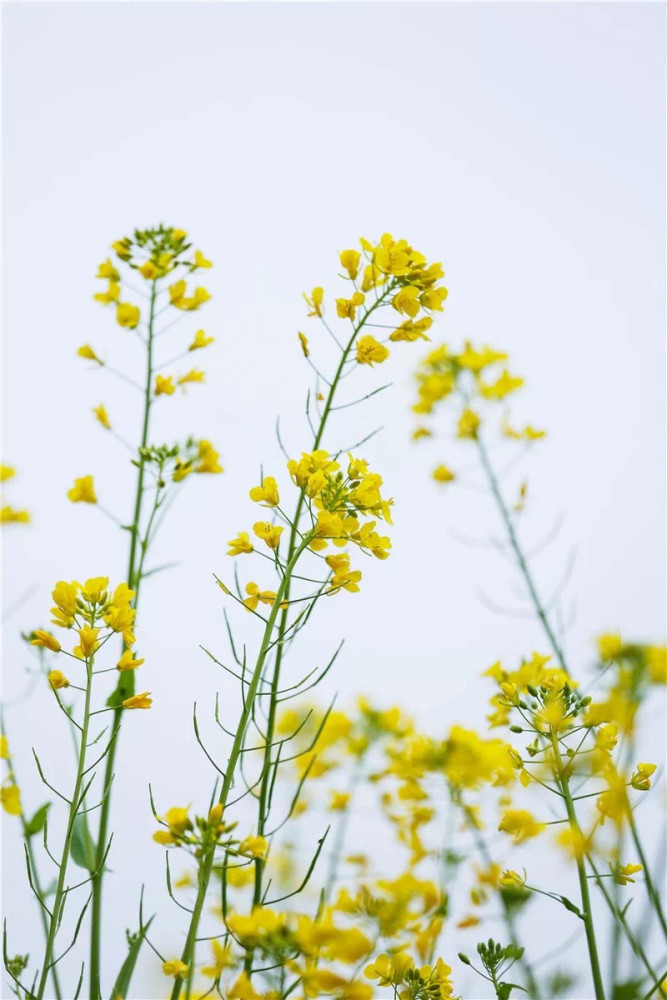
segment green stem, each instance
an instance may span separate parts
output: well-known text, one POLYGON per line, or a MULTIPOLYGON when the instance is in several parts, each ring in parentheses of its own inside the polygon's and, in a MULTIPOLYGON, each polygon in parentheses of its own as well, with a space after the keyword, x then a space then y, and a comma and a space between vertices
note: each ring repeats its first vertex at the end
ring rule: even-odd
POLYGON ((74 824, 80 805, 81 790, 85 768, 93 677, 91 657, 86 657, 87 680, 76 779, 70 807, 53 904, 36 1000, 42 1000, 51 968, 56 934, 62 917, 62 910, 66 893, 64 886, 71 846, 74 824))
MULTIPOLYGON (((244 706, 235 735, 218 801, 223 806, 223 814, 233 782, 264 668, 265 662, 279 610, 286 596, 291 575, 301 554, 311 542, 315 534, 312 530, 304 536, 287 564, 267 620, 257 659, 244 701, 244 706)), ((189 967, 192 959, 196 942, 198 928, 211 876, 215 853, 215 843, 207 849, 201 860, 198 873, 198 891, 181 960, 189 967)), ((184 979, 180 976, 175 979, 170 1000, 178 1000, 184 979)))
POLYGON ((539 619, 542 625, 554 653, 560 664, 565 668, 565 659, 563 651, 554 632, 545 609, 540 598, 536 585, 518 539, 512 518, 504 499, 496 476, 492 466, 485 446, 479 436, 475 439, 477 444, 481 462, 488 479, 490 487, 506 529, 509 541, 539 619))
POLYGON ((561 758, 556 735, 552 732, 550 737, 554 755, 554 763, 556 768, 558 780, 566 805, 568 819, 574 838, 574 846, 582 907, 582 911, 596 1000, 605 1000, 605 994, 600 967, 588 882, 584 859, 579 846, 584 840, 583 835, 578 823, 575 807, 569 786, 569 780, 561 758))
MULTIPOLYGON (((121 705, 114 709, 111 731, 115 735, 109 746, 105 765, 104 788, 108 791, 101 807, 96 850, 95 869, 92 884, 90 955, 90 1000, 98 1000, 101 996, 101 950, 104 865, 104 845, 107 839, 112 795, 111 785, 114 773, 115 758, 119 742, 123 710, 121 705)), ((135 591, 133 606, 137 608, 141 575, 135 571, 138 541, 144 490, 145 460, 139 451, 138 468, 127 575, 127 585, 135 591)), ((140 450, 148 445, 152 399, 154 330, 157 281, 153 281, 151 289, 147 339, 147 362, 140 450)))
POLYGON ((644 852, 642 846, 636 826, 632 810, 628 808, 628 818, 632 839, 639 856, 639 860, 643 866, 647 890, 664 934, 667 938, 667 922, 661 904, 659 895, 650 874, 648 862, 644 852))

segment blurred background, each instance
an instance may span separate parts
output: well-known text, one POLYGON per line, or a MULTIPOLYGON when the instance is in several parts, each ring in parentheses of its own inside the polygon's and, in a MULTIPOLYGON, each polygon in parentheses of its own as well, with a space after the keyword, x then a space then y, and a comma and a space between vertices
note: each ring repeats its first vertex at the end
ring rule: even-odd
MULTIPOLYGON (((156 937, 169 954, 180 951, 181 935, 164 888, 163 854, 151 840, 148 780, 162 806, 208 800, 213 774, 192 737, 190 703, 210 706, 217 690, 232 715, 237 692, 198 647, 226 654, 223 601, 211 574, 230 575, 225 542, 257 519, 247 495, 261 468, 288 481, 273 430, 279 414, 286 447, 294 455, 310 445, 303 404, 312 377, 298 346, 296 330, 307 332, 315 355, 327 336, 306 317, 301 293, 318 284, 340 296, 338 251, 388 231, 444 264, 450 296, 431 336, 455 348, 468 338, 505 350, 527 385, 512 402, 515 418, 549 430, 519 470, 530 481, 524 538, 537 543, 562 518, 561 532, 535 565, 546 596, 555 590, 568 563, 574 567, 563 597, 568 655, 582 674, 593 664, 595 634, 619 629, 628 639, 661 642, 665 634, 664 438, 664 7, 654 4, 262 3, 11 4, 5 6, 4 360, 3 455, 18 470, 4 501, 31 509, 31 526, 11 525, 4 535, 4 715, 26 801, 38 805, 44 797, 30 760, 34 744, 55 774, 70 767, 69 737, 44 686, 31 683, 32 656, 18 633, 46 624, 54 581, 125 573, 126 537, 96 509, 65 499, 75 476, 94 475, 100 503, 122 520, 129 518, 129 458, 90 412, 102 401, 119 433, 136 440, 140 400, 128 387, 75 355, 85 341, 124 372, 138 373, 137 341, 94 300, 96 269, 114 239, 161 221, 185 229, 216 266, 202 277, 213 297, 202 312, 174 328, 164 357, 176 354, 200 326, 216 343, 192 357, 207 381, 156 406, 154 441, 209 437, 220 452, 226 474, 190 482, 157 542, 152 562, 179 564, 146 583, 139 620, 142 685, 153 691, 154 709, 126 720, 118 760, 115 813, 133 820, 117 825, 111 867, 120 870, 106 924, 111 966, 124 954, 123 929, 135 923, 137 884, 144 880, 150 908, 161 912, 156 937)), ((382 370, 355 375, 354 396, 391 380, 394 386, 356 411, 342 411, 325 442, 333 451, 382 426, 363 451, 396 503, 392 559, 364 566, 363 592, 326 601, 292 669, 321 665, 344 636, 346 645, 323 692, 344 707, 362 693, 385 705, 398 703, 434 736, 456 722, 482 727, 489 687, 479 676, 496 659, 512 665, 545 643, 532 621, 492 614, 487 599, 516 606, 516 577, 493 548, 465 545, 458 535, 486 540, 500 529, 486 495, 432 482, 433 467, 461 460, 443 413, 440 439, 412 444, 415 369, 427 345, 398 343, 382 370)), ((26 950, 37 916, 18 857, 16 823, 4 816, 4 907, 15 950, 26 950)), ((148 954, 133 996, 160 997, 159 962, 148 954)), ((664 753, 664 714, 659 704, 645 733, 648 760, 664 753)), ((473 949, 477 930, 445 936, 442 951, 452 965, 458 948, 473 949)), ((454 980, 467 997, 478 995, 460 966, 454 980)), ((251 644, 257 634, 241 616, 237 628, 251 644)), ((555 912, 553 938, 572 926, 555 912)), ((533 930, 535 948, 544 949, 544 928, 533 930)))

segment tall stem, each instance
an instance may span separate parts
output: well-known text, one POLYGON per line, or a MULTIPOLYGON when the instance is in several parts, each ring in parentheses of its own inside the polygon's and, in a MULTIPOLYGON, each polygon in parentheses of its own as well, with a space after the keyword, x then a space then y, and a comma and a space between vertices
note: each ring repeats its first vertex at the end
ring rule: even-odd
MULTIPOLYGON (((91 928, 90 947, 90 1000, 98 1000, 101 996, 101 933, 104 868, 104 845, 107 839, 112 793, 111 785, 113 780, 116 751, 119 743, 123 709, 118 705, 114 711, 111 729, 114 736, 110 742, 105 764, 104 788, 108 791, 101 807, 96 849, 95 870, 92 885, 91 928)), ((133 604, 137 608, 141 575, 136 568, 145 478, 145 459, 139 450, 138 467, 127 575, 127 585, 136 591, 133 604)), ((154 329, 157 281, 153 281, 151 288, 147 337, 147 358, 140 449, 144 448, 148 446, 152 400, 154 329)))
POLYGON ((585 841, 577 820, 575 806, 569 786, 569 779, 561 757, 556 734, 552 731, 550 736, 557 777, 565 802, 569 824, 573 834, 575 855, 581 898, 583 918, 596 1000, 605 1000, 605 995, 601 972, 594 926, 588 881, 584 859, 580 846, 585 841))
POLYGON ((643 872, 649 897, 655 910, 665 937, 667 937, 667 924, 661 904, 660 897, 650 874, 648 861, 645 855, 637 829, 632 811, 628 809, 628 817, 632 840, 638 853, 640 862, 643 866, 643 872))
POLYGON ((77 765, 77 772, 73 794, 71 799, 67 825, 59 867, 59 871, 54 898, 39 984, 35 1000, 42 1000, 50 971, 56 934, 61 920, 66 891, 64 887, 75 820, 81 804, 80 800, 85 766, 90 716, 90 708, 93 676, 92 665, 92 657, 87 657, 85 662, 87 677, 84 710, 81 731, 81 739, 77 765))
MULTIPOLYGON (((310 530, 303 538, 287 564, 267 620, 257 659, 244 701, 244 706, 235 735, 218 801, 223 806, 223 814, 233 782, 262 675, 272 635, 281 605, 285 599, 291 575, 301 554, 314 538, 314 531, 310 530)), ((198 891, 181 960, 189 967, 193 956, 200 919, 211 876, 215 853, 215 845, 211 845, 205 853, 200 863, 198 875, 198 891)), ((179 976, 175 980, 171 995, 171 1000, 179 1000, 184 977, 179 976)))

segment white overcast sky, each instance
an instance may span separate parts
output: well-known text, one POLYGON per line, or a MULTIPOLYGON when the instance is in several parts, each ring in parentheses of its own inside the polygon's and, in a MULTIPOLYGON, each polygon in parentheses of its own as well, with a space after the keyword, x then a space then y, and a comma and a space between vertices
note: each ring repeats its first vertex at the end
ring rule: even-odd
MULTIPOLYGON (((444 264, 450 296, 433 336, 456 346, 468 337, 505 349, 528 384, 515 405, 518 417, 549 429, 549 439, 521 466, 531 483, 527 542, 538 541, 560 514, 565 520, 556 542, 535 564, 548 594, 576 549, 566 601, 577 609, 566 643, 578 670, 590 666, 592 635, 616 627, 632 638, 662 640, 665 630, 664 448, 664 8, 657 4, 422 4, 10 3, 5 5, 4 354, 4 458, 20 470, 5 500, 31 508, 34 524, 5 533, 5 602, 31 592, 7 626, 3 691, 10 704, 24 689, 26 657, 16 632, 45 623, 54 580, 124 574, 127 540, 95 510, 68 504, 65 495, 75 475, 94 474, 102 503, 127 518, 128 465, 122 452, 91 418, 91 407, 102 401, 125 436, 137 436, 138 404, 130 390, 76 357, 77 346, 88 340, 125 371, 138 363, 131 336, 92 300, 96 267, 114 238, 160 221, 186 229, 216 264, 205 280, 214 297, 200 317, 216 344, 193 359, 207 371, 207 384, 159 406, 155 438, 195 433, 215 441, 227 473, 189 484, 157 546, 154 561, 182 564, 146 585, 139 628, 146 662, 141 679, 156 698, 152 712, 129 720, 120 755, 118 810, 133 808, 137 826, 117 833, 116 850, 157 886, 162 862, 150 845, 147 780, 168 803, 206 796, 212 779, 191 736, 188 705, 227 685, 196 647, 225 651, 220 596, 210 574, 228 572, 224 542, 255 519, 247 494, 260 465, 284 475, 272 432, 279 412, 290 451, 309 445, 301 413, 309 375, 294 338, 305 322, 301 292, 317 284, 336 289, 337 251, 388 230, 444 264)), ((377 424, 385 429, 364 451, 396 500, 393 556, 367 570, 363 592, 329 601, 302 659, 312 667, 345 635, 348 641, 330 685, 343 704, 359 691, 402 704, 436 734, 455 721, 481 722, 485 689, 477 677, 496 658, 510 663, 544 643, 531 622, 492 615, 477 590, 499 603, 516 606, 515 578, 493 550, 463 546, 452 531, 484 538, 498 529, 491 505, 472 491, 443 491, 428 479, 433 466, 452 457, 447 441, 411 445, 412 370, 423 352, 418 345, 398 345, 385 369, 395 386, 331 432, 330 446, 346 445, 377 424)), ((57 762, 69 758, 66 737, 43 691, 6 712, 31 797, 29 746, 36 743, 57 762)), ((19 950, 35 913, 17 900, 23 871, 6 875, 19 950)), ((134 903, 109 921, 115 935, 132 919, 134 903)), ((175 348, 196 325, 174 330, 175 348)))

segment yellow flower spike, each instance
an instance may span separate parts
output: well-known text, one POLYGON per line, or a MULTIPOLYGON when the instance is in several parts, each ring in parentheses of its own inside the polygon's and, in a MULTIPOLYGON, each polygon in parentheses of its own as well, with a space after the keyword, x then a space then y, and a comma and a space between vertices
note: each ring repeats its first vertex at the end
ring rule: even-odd
POLYGON ((203 268, 205 269, 210 268, 213 266, 211 261, 206 258, 203 253, 199 250, 195 250, 193 268, 193 270, 197 268, 203 268))
POLYGON ((100 424, 107 430, 111 430, 111 424, 106 409, 102 403, 98 406, 93 408, 93 413, 100 424))
POLYGON ((142 692, 122 701, 122 707, 126 709, 149 709, 152 704, 152 699, 150 696, 150 692, 142 692))
POLYGON ((371 335, 366 335, 358 339, 356 346, 356 359, 358 364, 367 364, 371 366, 376 363, 381 363, 385 361, 390 353, 388 349, 371 335))
POLYGON ((236 538, 229 540, 227 544, 230 546, 227 554, 231 556, 236 556, 242 554, 248 554, 254 551, 254 547, 250 541, 249 536, 247 532, 239 532, 236 538))
POLYGON ((96 354, 92 347, 87 344, 85 344, 77 349, 77 355, 83 358, 91 360, 102 366, 104 363, 96 354))
POLYGON ((48 676, 48 680, 52 688, 57 690, 67 688, 70 684, 69 680, 62 671, 56 669, 50 672, 48 676))
POLYGON ((651 788, 651 777, 656 770, 657 765, 652 763, 638 763, 630 782, 631 785, 635 790, 646 791, 651 788))
POLYGON ((341 265, 347 272, 349 278, 355 280, 359 272, 359 266, 361 258, 361 253, 351 248, 340 253, 339 257, 341 265))
POLYGON ((249 492, 250 499, 254 502, 270 507, 277 506, 280 502, 279 492, 275 478, 267 475, 263 480, 261 486, 253 487, 249 492))
POLYGON ((253 530, 256 536, 265 541, 265 542, 270 549, 275 550, 279 547, 280 539, 284 529, 282 525, 273 525, 268 522, 256 522, 253 526, 253 530))
POLYGON ((20 790, 16 784, 9 784, 0 788, 0 803, 2 807, 9 815, 20 816, 22 813, 20 794, 20 790))
POLYGON ((462 439, 476 439, 481 421, 479 415, 469 408, 467 408, 462 413, 458 421, 457 427, 458 429, 457 436, 462 439))
POLYGON ((116 321, 121 327, 126 328, 133 329, 137 327, 140 321, 140 308, 128 303, 118 303, 116 313, 116 321))
POLYGON ((192 351, 203 348, 214 342, 215 338, 206 336, 204 330, 198 330, 195 334, 192 343, 188 346, 188 351, 192 351))
POLYGON ((219 454, 215 449, 210 441, 206 440, 200 440, 198 447, 198 451, 199 461, 194 470, 196 473, 207 474, 218 474, 224 471, 223 467, 219 463, 219 454))
POLYGON ((74 486, 68 491, 67 496, 72 503, 83 502, 93 504, 97 504, 97 496, 95 492, 93 476, 89 475, 80 478, 76 478, 74 482, 74 486))
POLYGON ((99 628, 85 626, 77 631, 80 638, 80 648, 84 657, 90 657, 96 650, 99 646, 98 638, 99 628))
POLYGON ((51 633, 39 629, 34 631, 33 635, 36 637, 31 640, 31 645, 44 647, 54 652, 60 652, 61 648, 60 642, 51 633))
POLYGON ((304 357, 309 358, 309 353, 308 342, 306 336, 302 332, 298 332, 298 336, 301 346, 304 357))
POLYGON ((117 669, 120 671, 128 671, 135 670, 146 661, 142 658, 134 658, 132 651, 128 649, 123 652, 123 653, 117 664, 117 669))
POLYGON ((262 836, 249 836, 241 842, 238 849, 240 854, 253 858, 266 859, 268 848, 268 841, 262 836))
POLYGON ((175 386, 172 375, 164 377, 158 374, 156 377, 154 389, 154 394, 156 397, 162 395, 172 395, 175 391, 176 386, 175 386))
POLYGON ((307 315, 312 316, 323 317, 323 305, 324 291, 322 287, 317 286, 313 289, 310 297, 303 293, 304 300, 311 311, 307 315))
POLYGON ((441 483, 447 483, 451 482, 456 478, 455 473, 442 463, 433 470, 432 476, 435 481, 441 483))
POLYGON ((183 977, 187 975, 188 971, 188 965, 184 963, 179 959, 165 961, 162 966, 163 972, 166 976, 177 977, 183 977))

